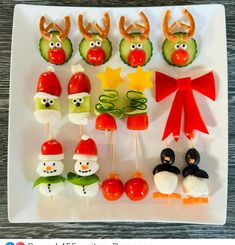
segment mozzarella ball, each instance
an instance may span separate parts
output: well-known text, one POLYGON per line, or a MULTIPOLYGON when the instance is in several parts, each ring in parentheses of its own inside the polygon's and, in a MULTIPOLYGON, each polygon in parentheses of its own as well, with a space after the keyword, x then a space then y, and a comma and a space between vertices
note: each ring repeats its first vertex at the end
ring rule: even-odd
POLYGON ((156 186, 160 193, 167 194, 172 194, 175 190, 177 186, 178 182, 178 177, 176 174, 166 171, 161 171, 163 172, 159 172, 154 175, 154 181, 156 186))
POLYGON ((37 121, 44 124, 47 123, 53 123, 59 121, 61 118, 61 112, 56 110, 50 110, 42 109, 40 110, 36 110, 34 113, 35 117, 37 121))
POLYGON ((92 184, 87 186, 78 186, 76 185, 75 184, 74 189, 76 193, 77 194, 82 197, 92 197, 97 195, 99 190, 99 184, 97 183, 92 184))
POLYGON ((68 114, 68 117, 70 121, 74 124, 79 125, 87 125, 89 120, 89 117, 90 113, 72 113, 68 114))
POLYGON ((52 184, 47 184, 43 183, 39 185, 39 192, 43 195, 49 196, 53 196, 56 195, 62 191, 64 187, 64 183, 62 182, 58 182, 60 183, 52 184))
POLYGON ((200 197, 206 195, 208 195, 209 191, 208 186, 208 179, 201 178, 190 175, 185 178, 184 178, 182 186, 183 191, 188 195, 194 197, 200 197))
POLYGON ((97 160, 91 160, 87 159, 89 160, 77 160, 75 164, 75 170, 76 174, 80 175, 81 176, 89 176, 97 172, 99 168, 99 166, 97 160))
POLYGON ((64 169, 64 165, 62 161, 58 161, 59 160, 55 161, 40 161, 40 162, 37 167, 36 171, 40 176, 45 177, 52 176, 56 176, 62 174, 64 169))

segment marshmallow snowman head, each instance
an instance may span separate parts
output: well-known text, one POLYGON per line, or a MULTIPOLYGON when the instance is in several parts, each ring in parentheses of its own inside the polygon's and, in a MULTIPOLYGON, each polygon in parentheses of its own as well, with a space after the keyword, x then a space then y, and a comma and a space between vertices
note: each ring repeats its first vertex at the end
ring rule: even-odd
POLYGON ((39 156, 40 162, 38 165, 36 170, 39 175, 43 177, 56 176, 62 174, 64 169, 64 165, 62 161, 61 161, 64 157, 63 153, 62 152, 62 147, 60 143, 58 141, 54 140, 50 140, 43 143, 41 149, 41 153, 39 156))
POLYGON ((94 140, 85 135, 83 135, 75 150, 75 153, 73 157, 76 161, 75 166, 75 173, 81 176, 89 176, 97 172, 99 168, 99 166, 97 160, 97 149, 96 144, 94 140))

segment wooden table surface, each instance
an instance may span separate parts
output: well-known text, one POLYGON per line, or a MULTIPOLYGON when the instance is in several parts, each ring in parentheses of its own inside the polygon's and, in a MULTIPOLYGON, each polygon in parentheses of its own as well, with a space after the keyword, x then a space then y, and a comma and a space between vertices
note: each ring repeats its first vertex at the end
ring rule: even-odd
POLYGON ((7 0, 0 0, 0 138, 1 142, 0 151, 0 238, 97 238, 235 238, 235 54, 235 1, 231 0, 215 1, 211 1, 193 0, 189 1, 177 0, 136 0, 132 1, 112 0, 91 0, 71 1, 67 0, 53 1, 23 1, 17 0, 13 1, 7 0), (229 100, 229 154, 228 199, 227 222, 225 226, 203 225, 173 224, 151 223, 84 223, 56 223, 34 224, 9 224, 7 217, 7 153, 8 131, 8 117, 9 89, 10 55, 13 12, 14 5, 18 3, 51 5, 84 6, 146 6, 191 4, 220 3, 224 4, 226 9, 227 32, 228 58, 229 100))

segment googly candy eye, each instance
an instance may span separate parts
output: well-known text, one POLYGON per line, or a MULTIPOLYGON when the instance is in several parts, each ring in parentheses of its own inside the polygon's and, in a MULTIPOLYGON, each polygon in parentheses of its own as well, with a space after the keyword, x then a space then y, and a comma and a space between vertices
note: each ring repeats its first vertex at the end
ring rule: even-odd
POLYGON ((98 47, 101 47, 102 46, 102 42, 100 41, 96 41, 95 45, 98 47))
POLYGON ((179 45, 181 44, 175 44, 174 48, 177 50, 178 48, 179 50, 181 46, 179 45))
POLYGON ((49 42, 49 47, 51 48, 55 47, 55 43, 53 42, 49 42))
POLYGON ((76 106, 77 100, 78 99, 73 99, 73 104, 75 104, 76 106))
POLYGON ((54 100, 52 99, 50 99, 49 102, 50 105, 53 105, 54 104, 54 100))
POLYGON ((95 47, 95 42, 93 41, 91 41, 89 45, 91 48, 95 47))
POLYGON ((135 44, 131 44, 130 47, 131 50, 135 50, 136 49, 136 45, 135 44))
POLYGON ((83 98, 79 98, 77 99, 79 103, 83 103, 84 101, 84 99, 83 98))
POLYGON ((140 43, 138 43, 137 46, 138 49, 142 49, 143 45, 140 43))
POLYGON ((58 48, 61 48, 62 46, 63 45, 59 42, 56 42, 55 46, 58 48))
POLYGON ((41 98, 41 103, 44 104, 46 104, 47 100, 48 99, 43 98, 42 100, 41 98))
POLYGON ((184 43, 182 45, 181 43, 181 48, 185 50, 187 49, 187 45, 188 44, 184 43))

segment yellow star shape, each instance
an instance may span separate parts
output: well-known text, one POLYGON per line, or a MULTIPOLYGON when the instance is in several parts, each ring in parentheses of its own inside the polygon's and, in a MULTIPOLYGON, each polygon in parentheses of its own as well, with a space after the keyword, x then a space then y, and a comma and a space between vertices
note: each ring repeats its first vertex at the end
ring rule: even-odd
POLYGON ((142 92, 146 89, 144 88, 152 88, 153 86, 152 81, 151 79, 153 74, 152 71, 145 71, 139 66, 135 72, 133 73, 128 74, 127 77, 129 80, 129 89, 136 90, 140 92, 142 92))
POLYGON ((105 71, 98 74, 97 76, 101 81, 101 85, 103 89, 117 89, 115 88, 119 85, 118 84, 125 82, 124 81, 120 74, 122 69, 122 68, 113 69, 109 67, 106 67, 105 71))

